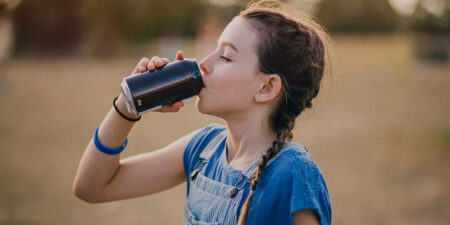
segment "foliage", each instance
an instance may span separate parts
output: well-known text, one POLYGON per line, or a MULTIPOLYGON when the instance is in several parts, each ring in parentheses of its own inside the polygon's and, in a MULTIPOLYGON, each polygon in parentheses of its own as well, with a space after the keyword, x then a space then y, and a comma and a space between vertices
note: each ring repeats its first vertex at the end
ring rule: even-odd
POLYGON ((355 31, 359 32, 368 31, 391 31, 395 29, 398 21, 398 15, 386 0, 322 0, 319 4, 317 10, 317 18, 331 31, 355 31))

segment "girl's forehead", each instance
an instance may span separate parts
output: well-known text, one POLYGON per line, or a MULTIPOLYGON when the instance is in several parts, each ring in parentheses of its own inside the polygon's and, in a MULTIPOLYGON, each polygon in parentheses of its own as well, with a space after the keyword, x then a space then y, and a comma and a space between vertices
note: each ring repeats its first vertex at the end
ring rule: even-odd
POLYGON ((226 26, 221 35, 218 41, 219 44, 223 42, 227 43, 231 43, 237 48, 239 52, 244 51, 250 51, 256 49, 257 40, 257 36, 255 32, 250 28, 248 22, 244 19, 238 16, 237 16, 226 26))

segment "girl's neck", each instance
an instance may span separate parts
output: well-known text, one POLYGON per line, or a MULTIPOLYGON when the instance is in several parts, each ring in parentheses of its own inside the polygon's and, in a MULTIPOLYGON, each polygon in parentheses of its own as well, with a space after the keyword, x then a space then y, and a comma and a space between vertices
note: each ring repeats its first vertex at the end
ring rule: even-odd
POLYGON ((261 154, 271 147, 272 143, 276 138, 276 134, 271 130, 267 120, 254 115, 247 118, 237 119, 227 119, 226 123, 228 130, 227 143, 226 143, 228 151, 227 156, 228 164, 233 168, 237 169, 246 167, 249 163, 253 161, 261 154))

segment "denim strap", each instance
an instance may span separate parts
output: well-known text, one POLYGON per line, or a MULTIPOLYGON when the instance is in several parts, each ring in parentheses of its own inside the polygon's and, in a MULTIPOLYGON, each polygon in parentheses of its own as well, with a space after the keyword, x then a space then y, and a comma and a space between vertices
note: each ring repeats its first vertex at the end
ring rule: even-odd
POLYGON ((208 161, 213 154, 217 149, 218 146, 223 140, 226 136, 226 129, 224 129, 211 140, 204 149, 200 155, 199 158, 205 161, 208 161))

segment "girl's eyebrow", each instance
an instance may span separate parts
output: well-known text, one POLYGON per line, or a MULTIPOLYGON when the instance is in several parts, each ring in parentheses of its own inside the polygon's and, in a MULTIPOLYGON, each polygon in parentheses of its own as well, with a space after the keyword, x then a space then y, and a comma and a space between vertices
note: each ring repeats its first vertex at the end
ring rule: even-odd
MULTIPOLYGON (((220 45, 224 46, 228 46, 230 47, 237 52, 239 52, 239 50, 234 46, 236 45, 234 45, 230 42, 225 41, 221 41, 220 44, 220 45)), ((218 45, 219 44, 219 40, 217 40, 218 45)))

